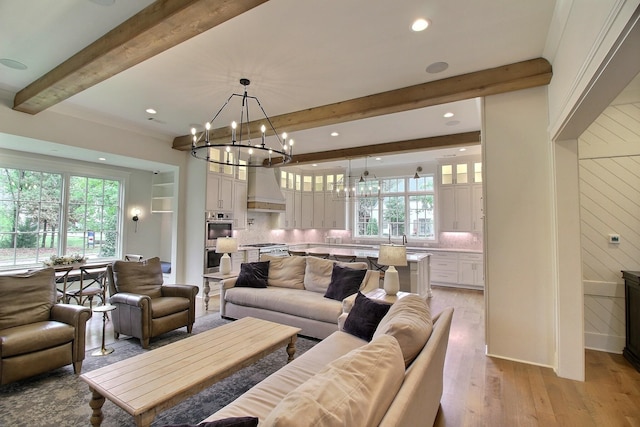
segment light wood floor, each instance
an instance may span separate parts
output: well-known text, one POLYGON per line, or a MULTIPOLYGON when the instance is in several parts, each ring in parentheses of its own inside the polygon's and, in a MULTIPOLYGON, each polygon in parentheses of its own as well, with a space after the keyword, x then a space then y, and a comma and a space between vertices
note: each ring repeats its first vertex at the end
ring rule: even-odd
MULTIPOLYGON (((599 427, 640 426, 640 374, 620 355, 586 350, 586 382, 580 382, 558 378, 550 369, 485 356, 484 331, 484 298, 482 292, 469 290, 445 288, 434 288, 434 296, 429 303, 434 314, 449 306, 455 307, 444 372, 444 391, 435 427, 481 426, 504 427, 527 426, 554 426, 599 427)), ((87 325, 87 348, 99 347, 101 343, 102 323, 101 316, 94 315, 87 325)), ((219 310, 219 300, 215 296, 210 300, 208 313, 204 311, 204 304, 199 300, 197 307, 197 317, 212 314, 219 310)), ((112 325, 107 321, 106 343, 114 342, 112 325)))

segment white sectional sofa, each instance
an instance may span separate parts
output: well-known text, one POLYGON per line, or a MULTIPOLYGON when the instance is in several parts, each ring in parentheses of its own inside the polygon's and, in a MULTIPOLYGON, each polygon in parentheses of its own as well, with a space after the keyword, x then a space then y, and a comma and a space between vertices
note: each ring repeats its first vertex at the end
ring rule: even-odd
POLYGON ((443 392, 443 370, 453 312, 453 308, 448 308, 431 319, 426 302, 415 294, 398 300, 380 322, 370 343, 343 330, 336 331, 302 355, 255 386, 228 405, 203 421, 208 422, 234 417, 258 417, 260 427, 315 426, 386 427, 433 426, 443 392), (424 321, 426 311, 429 322, 424 321))
POLYGON ((269 261, 267 288, 236 287, 237 277, 220 282, 220 313, 223 318, 237 319, 249 316, 301 328, 301 335, 323 339, 338 329, 337 320, 343 311, 343 305, 352 304, 356 294, 351 295, 344 302, 324 297, 331 282, 334 264, 352 269, 367 270, 359 287, 360 292, 365 293, 379 287, 379 272, 368 270, 364 262, 342 263, 310 256, 274 257, 262 255, 261 261, 269 261))

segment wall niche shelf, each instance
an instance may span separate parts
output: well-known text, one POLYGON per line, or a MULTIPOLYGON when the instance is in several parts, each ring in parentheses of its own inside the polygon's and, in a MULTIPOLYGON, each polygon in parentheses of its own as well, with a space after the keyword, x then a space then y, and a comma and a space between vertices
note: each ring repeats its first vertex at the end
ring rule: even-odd
POLYGON ((164 173, 158 173, 153 175, 152 186, 151 211, 153 213, 169 213, 173 212, 174 188, 174 176, 173 172, 166 172, 164 173))

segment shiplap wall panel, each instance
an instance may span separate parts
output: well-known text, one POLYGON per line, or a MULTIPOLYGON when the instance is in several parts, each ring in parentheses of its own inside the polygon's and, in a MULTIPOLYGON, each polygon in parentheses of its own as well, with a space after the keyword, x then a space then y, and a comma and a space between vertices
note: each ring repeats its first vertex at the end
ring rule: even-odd
POLYGON ((584 304, 585 320, 585 345, 590 348, 619 353, 624 345, 625 325, 621 270, 640 270, 640 102, 608 107, 579 139, 579 157, 582 261, 585 284, 584 304), (607 237, 610 233, 620 234, 620 244, 610 244, 607 237))

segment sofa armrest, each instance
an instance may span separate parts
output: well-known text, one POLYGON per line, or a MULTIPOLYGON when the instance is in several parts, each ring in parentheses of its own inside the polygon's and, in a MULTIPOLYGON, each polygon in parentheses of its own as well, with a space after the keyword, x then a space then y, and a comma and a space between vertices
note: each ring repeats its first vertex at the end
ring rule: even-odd
POLYGON ((120 292, 110 297, 110 304, 124 304, 137 307, 142 307, 143 305, 150 306, 150 302, 151 298, 146 295, 120 292))
POLYGON ((365 279, 364 283, 360 290, 364 294, 365 294, 379 288, 380 286, 380 271, 368 270, 365 279))
POLYGON ((174 284, 167 285, 163 285, 161 288, 162 296, 167 297, 182 297, 187 298, 191 300, 195 298, 199 291, 199 287, 194 285, 174 284))
POLYGON ((344 312, 346 313, 343 313, 339 316, 337 321, 338 323, 338 328, 340 331, 344 331, 344 324, 348 316, 348 313, 344 312))

